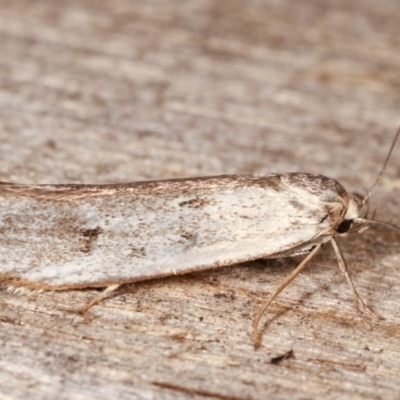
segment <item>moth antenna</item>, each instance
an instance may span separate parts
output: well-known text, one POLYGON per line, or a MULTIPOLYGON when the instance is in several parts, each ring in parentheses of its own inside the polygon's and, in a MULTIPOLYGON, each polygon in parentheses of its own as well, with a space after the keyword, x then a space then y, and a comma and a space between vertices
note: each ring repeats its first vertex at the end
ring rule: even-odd
POLYGON ((363 224, 377 224, 387 226, 395 229, 400 230, 400 227, 394 224, 388 222, 370 219, 362 218, 357 218, 353 221, 356 223, 363 224))
POLYGON ((254 348, 256 349, 260 347, 260 336, 258 330, 259 321, 272 302, 282 291, 286 287, 295 279, 298 274, 302 272, 312 259, 322 247, 322 244, 318 244, 290 274, 276 287, 273 293, 269 299, 262 307, 257 314, 254 320, 253 325, 253 332, 252 336, 253 338, 254 348))
MULTIPOLYGON (((367 208, 364 214, 364 218, 367 218, 369 213, 370 207, 370 199, 367 199, 366 203, 367 207, 367 208)), ((375 210, 376 212, 376 209, 375 210)))
POLYGON ((382 176, 385 171, 390 158, 396 143, 399 137, 400 133, 400 126, 399 126, 389 151, 386 157, 385 161, 381 170, 378 176, 372 186, 367 193, 367 194, 362 201, 362 206, 364 206, 365 205, 374 189, 380 180, 382 176))

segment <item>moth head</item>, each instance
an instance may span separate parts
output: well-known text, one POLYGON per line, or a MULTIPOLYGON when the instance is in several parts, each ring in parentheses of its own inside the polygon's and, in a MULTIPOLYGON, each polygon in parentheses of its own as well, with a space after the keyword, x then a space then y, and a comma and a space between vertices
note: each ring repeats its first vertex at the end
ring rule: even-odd
POLYGON ((359 196, 355 195, 353 196, 349 196, 347 204, 344 210, 344 213, 340 222, 335 229, 338 234, 345 234, 349 232, 361 232, 368 229, 368 225, 367 221, 360 217, 360 213, 363 206, 362 200, 359 196))
POLYGON ((360 217, 361 210, 363 209, 364 203, 363 199, 356 195, 350 197, 342 219, 335 229, 338 234, 345 234, 350 232, 354 232, 361 233, 368 229, 370 224, 378 224, 388 226, 400 230, 400 227, 390 223, 373 219, 375 215, 375 211, 373 214, 371 219, 367 218, 368 213, 369 209, 368 206, 364 217, 360 217))

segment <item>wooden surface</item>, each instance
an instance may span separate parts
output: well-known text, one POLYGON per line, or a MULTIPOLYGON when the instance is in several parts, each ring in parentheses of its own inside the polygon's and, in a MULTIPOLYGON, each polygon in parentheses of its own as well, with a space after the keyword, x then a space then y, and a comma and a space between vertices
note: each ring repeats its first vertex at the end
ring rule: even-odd
MULTIPOLYGON (((24 183, 98 183, 235 173, 304 171, 323 174, 339 180, 351 192, 365 193, 377 176, 400 119, 400 46, 399 4, 396 0, 330 1, 204 1, 157 0, 138 2, 126 0, 104 1, 0 1, 0 180, 24 183)), ((263 323, 262 348, 254 352, 249 333, 254 314, 276 285, 294 268, 299 259, 260 261, 205 272, 126 286, 119 295, 101 303, 82 317, 75 311, 99 292, 95 290, 46 293, 29 297, 0 292, 0 399, 190 399, 309 399, 313 398, 392 399, 399 398, 400 342, 400 231, 377 225, 364 233, 340 241, 357 288, 364 299, 383 319, 378 322, 363 318, 356 309, 349 290, 337 266, 330 246, 277 300, 263 323), (273 365, 271 358, 293 349, 294 357, 273 365)), ((379 219, 400 224, 400 149, 398 145, 384 178, 372 197, 379 219)))

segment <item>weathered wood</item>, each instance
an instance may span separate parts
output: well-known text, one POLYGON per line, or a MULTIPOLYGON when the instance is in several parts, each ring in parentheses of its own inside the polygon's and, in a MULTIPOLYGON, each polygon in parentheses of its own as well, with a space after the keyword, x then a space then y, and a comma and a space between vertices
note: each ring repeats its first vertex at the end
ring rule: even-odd
MULTIPOLYGON (((24 183, 98 183, 235 173, 300 171, 323 174, 337 179, 350 191, 365 193, 379 171, 399 121, 399 10, 397 0, 347 2, 343 1, 192 1, 73 1, 64 2, 16 0, 0 3, 0 180, 24 183)), ((1 349, 0 354, 0 398, 66 398, 83 399, 136 398, 298 399, 315 398, 397 398, 400 388, 398 373, 400 366, 400 316, 397 303, 400 296, 400 231, 376 226, 364 233, 340 241, 356 286, 363 298, 384 319, 378 322, 362 318, 329 248, 281 294, 264 321, 262 348, 254 352, 249 331, 254 314, 276 285, 291 271, 299 260, 260 261, 199 273, 130 285, 82 316, 74 312, 99 292, 92 290, 45 293, 27 297, 1 291, 0 302, 1 349), (271 365, 271 359, 292 349, 295 357, 271 365)), ((400 152, 398 148, 383 180, 372 197, 379 219, 399 224, 400 152)))

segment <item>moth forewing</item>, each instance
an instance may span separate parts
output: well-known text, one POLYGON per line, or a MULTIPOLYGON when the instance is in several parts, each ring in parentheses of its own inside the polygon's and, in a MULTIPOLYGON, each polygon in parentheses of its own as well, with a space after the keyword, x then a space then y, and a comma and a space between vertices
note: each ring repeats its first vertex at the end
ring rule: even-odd
POLYGON ((271 175, 264 176, 228 176, 134 183, 118 185, 87 186, 77 185, 32 186, 0 184, 1 227, 0 232, 0 279, 10 286, 57 290, 90 287, 102 287, 238 263, 259 258, 274 258, 286 253, 301 251, 311 243, 324 242, 329 238, 323 233, 332 230, 332 222, 344 206, 335 192, 344 190, 337 182, 318 175, 302 174, 271 175), (333 190, 329 193, 323 193, 318 188, 321 182, 333 190))

